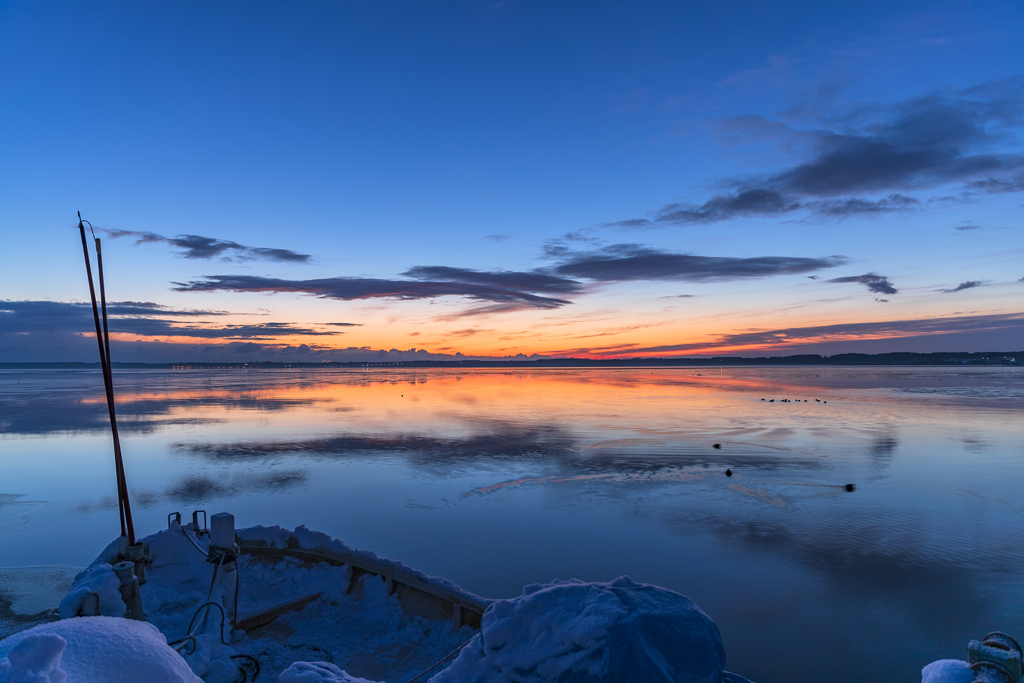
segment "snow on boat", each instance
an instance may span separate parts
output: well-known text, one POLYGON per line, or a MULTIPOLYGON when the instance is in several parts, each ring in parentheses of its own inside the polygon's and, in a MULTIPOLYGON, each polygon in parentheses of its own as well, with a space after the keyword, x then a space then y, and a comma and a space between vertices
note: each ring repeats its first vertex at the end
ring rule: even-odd
POLYGON ((171 517, 168 529, 142 539, 143 554, 132 562, 123 536, 111 544, 75 580, 60 606, 61 621, 45 624, 0 641, 0 681, 111 681, 166 681, 170 683, 246 683, 257 680, 296 683, 380 681, 449 683, 453 681, 540 682, 652 681, 705 683, 744 682, 743 678, 724 672, 725 652, 716 624, 687 598, 664 588, 635 583, 626 576, 609 583, 560 582, 525 587, 523 597, 494 601, 469 593, 447 580, 430 576, 301 526, 295 530, 258 526, 234 531, 231 515, 213 515, 210 531, 171 517))
MULTIPOLYGON (((623 577, 603 584, 574 580, 527 586, 519 598, 493 601, 468 592, 449 581, 425 574, 304 527, 293 530, 258 526, 235 531, 231 514, 213 515, 210 530, 195 522, 184 525, 172 514, 167 528, 131 547, 124 536, 111 543, 75 580, 60 604, 60 621, 42 624, 0 640, 0 683, 252 683, 258 680, 282 683, 372 683, 376 681, 450 683, 751 683, 725 670, 725 650, 716 624, 685 596, 623 577)), ((1021 648, 1009 635, 993 633, 968 645, 968 660, 938 660, 922 669, 922 683, 1021 683, 1021 648)))

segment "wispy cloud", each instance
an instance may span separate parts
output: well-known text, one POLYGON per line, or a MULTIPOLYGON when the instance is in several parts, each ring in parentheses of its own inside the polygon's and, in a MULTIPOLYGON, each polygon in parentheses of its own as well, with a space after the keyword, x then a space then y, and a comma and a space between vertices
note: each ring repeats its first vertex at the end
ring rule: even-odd
POLYGON ((181 257, 191 259, 209 259, 218 258, 225 261, 258 259, 291 263, 306 263, 311 259, 311 255, 298 253, 288 249, 245 246, 233 241, 188 234, 170 238, 155 233, 109 229, 103 229, 111 238, 134 237, 137 244, 154 243, 165 243, 176 249, 181 257))
POLYGON ((806 204, 813 212, 820 215, 841 218, 879 214, 884 214, 909 211, 921 205, 918 199, 897 193, 888 196, 875 200, 871 200, 860 198, 850 198, 823 200, 806 204))
POLYGON ((558 353, 614 357, 623 355, 640 356, 708 352, 724 348, 778 349, 803 345, 855 340, 880 339, 973 333, 1003 333, 1015 337, 1018 330, 1024 333, 1024 313, 1001 314, 852 323, 761 330, 720 335, 704 342, 651 346, 632 343, 597 349, 566 349, 558 353))
POLYGON ((863 275, 834 278, 826 281, 830 283, 857 283, 865 285, 871 293, 893 295, 898 291, 887 277, 873 273, 868 273, 863 275))
POLYGON ((935 290, 944 293, 953 293, 986 285, 987 283, 983 281, 964 281, 954 288, 943 289, 935 290))
MULTIPOLYGON (((290 323, 270 322, 248 325, 212 325, 162 319, 167 316, 185 317, 218 316, 226 313, 186 309, 175 309, 149 302, 115 302, 108 307, 110 333, 120 333, 151 337, 183 337, 232 340, 249 339, 269 339, 288 336, 336 336, 343 332, 297 326, 290 323)), ((91 304, 67 302, 39 301, 0 301, 0 335, 61 334, 94 333, 94 323, 91 304)))
POLYGON ((1024 155, 1018 152, 1024 120, 1024 80, 1018 78, 957 91, 946 91, 911 99, 893 106, 861 106, 828 118, 816 111, 807 128, 795 128, 788 124, 752 115, 736 117, 720 122, 731 138, 761 140, 777 138, 787 149, 808 155, 807 161, 755 178, 729 178, 723 183, 728 190, 700 203, 671 203, 654 212, 649 218, 633 218, 604 224, 608 227, 635 229, 711 223, 750 216, 775 216, 806 210, 818 216, 838 218, 882 214, 916 209, 921 200, 903 193, 952 184, 969 193, 1003 193, 1024 191, 1024 155))
POLYGON ((406 272, 421 278, 405 280, 339 277, 308 280, 291 280, 245 275, 214 275, 184 283, 175 283, 175 291, 214 291, 296 293, 337 300, 360 300, 378 298, 405 300, 426 299, 444 296, 461 296, 472 300, 490 302, 503 310, 527 308, 556 308, 572 303, 565 299, 539 295, 534 292, 555 293, 580 291, 581 285, 570 280, 534 273, 520 273, 505 271, 491 273, 446 267, 424 266, 406 272), (430 277, 441 277, 442 272, 447 273, 449 279, 426 279, 430 277))
POLYGON ((635 244, 617 244, 592 252, 573 252, 564 254, 564 262, 552 269, 560 275, 606 282, 657 280, 702 282, 735 280, 812 272, 844 264, 846 260, 842 255, 817 258, 774 256, 742 258, 705 256, 677 253, 650 248, 635 244))

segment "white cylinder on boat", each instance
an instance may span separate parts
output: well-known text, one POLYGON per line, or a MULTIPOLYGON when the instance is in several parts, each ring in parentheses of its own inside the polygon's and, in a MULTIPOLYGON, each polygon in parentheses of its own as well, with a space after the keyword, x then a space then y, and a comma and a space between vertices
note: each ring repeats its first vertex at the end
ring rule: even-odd
POLYGON ((212 515, 210 519, 210 545, 223 548, 233 548, 235 544, 235 535, 234 518, 231 513, 221 512, 212 515))

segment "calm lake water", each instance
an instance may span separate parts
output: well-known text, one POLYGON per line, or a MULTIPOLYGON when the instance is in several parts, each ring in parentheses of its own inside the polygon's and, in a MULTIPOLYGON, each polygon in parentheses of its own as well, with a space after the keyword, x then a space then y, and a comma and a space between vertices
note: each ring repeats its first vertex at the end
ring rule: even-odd
MULTIPOLYGON (((719 624, 732 669, 759 683, 803 681, 916 681, 922 665, 941 657, 966 657, 966 642, 995 629, 1024 637, 1024 374, 1001 368, 819 368, 779 369, 663 369, 118 371, 115 375, 123 447, 137 530, 142 536, 165 527, 168 512, 233 511, 238 526, 304 524, 490 597, 518 596, 523 585, 561 578, 608 580, 624 574, 689 595, 719 624)), ((0 566, 87 565, 119 531, 110 440, 100 374, 92 371, 1 371, 0 376, 0 566)))

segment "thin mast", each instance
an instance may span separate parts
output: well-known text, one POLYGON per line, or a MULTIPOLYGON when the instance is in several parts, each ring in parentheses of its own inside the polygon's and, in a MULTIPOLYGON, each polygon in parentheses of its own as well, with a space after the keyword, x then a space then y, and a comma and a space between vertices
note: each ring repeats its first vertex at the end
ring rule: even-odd
POLYGON ((103 323, 101 328, 100 315, 97 304, 83 221, 80 216, 79 225, 94 317, 98 345, 114 446, 115 463, 122 536, 127 536, 129 545, 135 545, 135 537, 125 477, 116 419, 111 369, 109 354, 109 340, 107 332, 107 322, 104 285, 102 274, 102 264, 99 238, 95 239, 97 250, 101 296, 103 300, 103 323))

